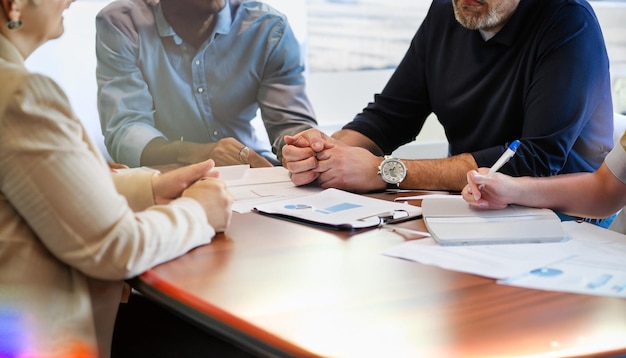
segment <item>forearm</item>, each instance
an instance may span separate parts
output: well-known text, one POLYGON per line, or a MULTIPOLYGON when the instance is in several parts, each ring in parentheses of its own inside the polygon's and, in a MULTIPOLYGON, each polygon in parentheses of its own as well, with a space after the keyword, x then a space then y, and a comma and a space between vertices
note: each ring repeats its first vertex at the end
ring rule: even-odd
POLYGON ((207 144, 203 144, 180 141, 169 141, 159 137, 149 142, 142 152, 141 161, 141 166, 148 166, 181 163, 187 164, 199 162, 210 158, 210 153, 204 153, 210 148, 214 147, 215 143, 207 144))
POLYGON ((525 177, 516 179, 520 189, 512 202, 523 205, 549 208, 576 216, 587 217, 604 217, 612 215, 626 204, 626 185, 619 181, 604 164, 596 173, 577 173, 544 178, 533 178, 525 177))
MULTIPOLYGON (((412 160, 407 160, 400 158, 407 167, 407 176, 404 181, 400 184, 400 188, 434 190, 438 190, 461 191, 467 183, 466 173, 470 170, 478 168, 476 162, 471 154, 463 154, 442 159, 412 160)), ((333 134, 332 137, 347 145, 365 148, 375 155, 380 156, 385 155, 382 151, 374 142, 364 135, 356 131, 343 129, 333 134)))
POLYGON ((466 173, 470 170, 477 169, 477 165, 473 157, 469 154, 462 154, 456 156, 440 159, 414 160, 403 160, 407 168, 407 176, 400 186, 402 188, 433 190, 461 191, 467 183, 466 173))
POLYGON ((381 156, 384 154, 380 148, 370 139, 364 135, 354 130, 349 130, 343 129, 339 131, 334 133, 331 137, 349 146, 360 147, 368 150, 374 154, 374 155, 381 156))

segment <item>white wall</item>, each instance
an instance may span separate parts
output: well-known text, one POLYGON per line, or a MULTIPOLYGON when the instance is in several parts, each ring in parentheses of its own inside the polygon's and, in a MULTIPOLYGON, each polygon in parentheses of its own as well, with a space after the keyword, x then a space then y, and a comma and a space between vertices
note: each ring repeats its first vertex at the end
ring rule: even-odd
POLYGON ((44 73, 54 79, 67 93, 74 110, 83 123, 92 139, 108 158, 108 153, 104 145, 100 127, 96 104, 97 87, 95 71, 96 66, 95 49, 95 16, 100 9, 110 2, 110 0, 96 1, 82 1, 74 2, 64 15, 65 34, 59 39, 50 41, 41 47, 27 59, 26 64, 31 71, 44 73))
MULTIPOLYGON (((311 72, 308 77, 307 90, 315 110, 320 125, 320 129, 329 134, 341 128, 341 126, 349 121, 369 103, 373 101, 375 92, 379 94, 394 70, 370 70, 368 71, 334 72, 311 72)), ((427 121, 415 142, 404 146, 395 151, 392 155, 403 158, 439 158, 447 156, 447 141, 442 127, 433 114, 427 121)))
MULTIPOLYGON (((381 91, 392 70, 377 70, 373 71, 312 73, 308 77, 308 92, 315 108, 322 129, 329 133, 338 129, 362 109, 369 102, 373 100, 373 95, 381 91)), ((613 87, 613 99, 615 111, 619 113, 626 113, 626 1, 591 1, 603 31, 611 65, 611 72, 613 87)), ((438 123, 435 116, 431 116, 427 121, 422 131, 415 141, 398 149, 393 155, 404 158, 435 158, 447 156, 447 143, 442 126, 438 123)), ((616 130, 620 131, 623 125, 616 125, 616 130)))
POLYGON ((611 65, 611 70, 613 90, 613 97, 614 107, 616 112, 626 114, 626 1, 590 1, 600 23, 604 36, 611 65))

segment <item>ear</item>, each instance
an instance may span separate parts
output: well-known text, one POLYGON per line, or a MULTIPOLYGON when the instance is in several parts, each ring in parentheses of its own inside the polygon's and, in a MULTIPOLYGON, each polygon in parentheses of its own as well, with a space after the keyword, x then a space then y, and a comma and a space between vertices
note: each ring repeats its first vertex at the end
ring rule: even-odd
POLYGON ((20 2, 15 0, 0 0, 2 1, 2 5, 7 15, 8 19, 16 22, 21 19, 21 15, 20 2))

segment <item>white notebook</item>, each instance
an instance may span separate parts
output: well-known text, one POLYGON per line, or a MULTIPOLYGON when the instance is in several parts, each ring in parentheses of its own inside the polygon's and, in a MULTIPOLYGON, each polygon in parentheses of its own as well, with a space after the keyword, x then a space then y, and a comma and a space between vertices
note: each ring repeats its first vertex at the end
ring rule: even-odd
POLYGON ((458 195, 431 198, 425 197, 422 202, 422 212, 426 226, 434 239, 441 245, 466 245, 559 242, 566 239, 566 235, 559 218, 554 211, 547 209, 532 208, 514 205, 509 205, 506 209, 496 210, 484 210, 471 207, 458 195))

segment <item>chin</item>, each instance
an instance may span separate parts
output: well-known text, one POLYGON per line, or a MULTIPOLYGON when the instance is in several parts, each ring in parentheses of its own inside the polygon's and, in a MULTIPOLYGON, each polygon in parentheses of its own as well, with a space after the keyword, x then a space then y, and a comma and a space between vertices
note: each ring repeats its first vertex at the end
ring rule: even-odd
POLYGON ((53 40, 55 40, 59 38, 64 34, 62 33, 58 33, 60 34, 55 34, 50 36, 48 39, 48 41, 53 40))
POLYGON ((56 39, 62 36, 63 35, 65 30, 63 25, 62 23, 53 35, 49 38, 52 39, 56 39))

